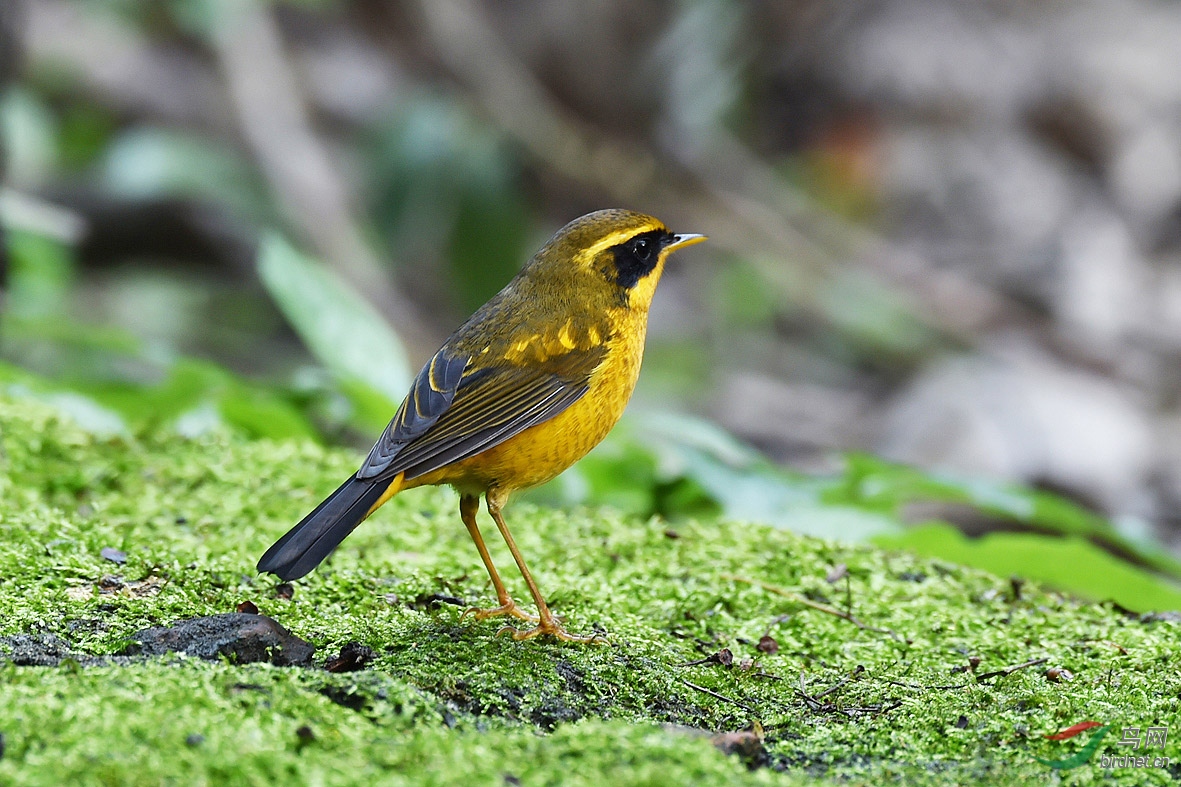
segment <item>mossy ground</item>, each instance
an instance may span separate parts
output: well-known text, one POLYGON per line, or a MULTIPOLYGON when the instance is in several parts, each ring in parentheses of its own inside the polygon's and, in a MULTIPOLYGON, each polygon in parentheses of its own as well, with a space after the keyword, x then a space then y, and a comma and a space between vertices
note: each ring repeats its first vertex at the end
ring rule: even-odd
MULTIPOLYGON (((187 617, 231 611, 247 600, 317 647, 320 662, 354 640, 377 651, 371 667, 354 673, 164 658, 121 666, 35 668, 0 662, 0 784, 221 784, 288 783, 589 784, 806 783, 1092 783, 1113 778, 1098 761, 1057 774, 1033 758, 1062 758, 1078 750, 1086 736, 1055 744, 1042 736, 1088 718, 1115 725, 1102 751, 1117 753, 1120 726, 1170 726, 1171 769, 1124 770, 1114 778, 1131 783, 1171 783, 1180 776, 1181 623, 1141 621, 1104 605, 1086 604, 962 567, 740 523, 639 521, 603 511, 567 512, 512 505, 508 520, 544 591, 572 631, 608 630, 612 644, 590 647, 494 636, 500 624, 459 619, 464 605, 493 601, 489 584, 448 490, 414 490, 395 498, 285 601, 252 566, 263 550, 355 467, 357 456, 301 443, 165 437, 95 438, 37 406, 0 400, 0 636, 51 632, 87 654, 116 653, 133 631, 187 617), (765 766, 753 770, 691 731, 734 732, 758 722, 765 734, 765 766), (767 590, 768 585, 852 612, 868 629, 767 590), (977 675, 1044 657, 1047 662, 981 682, 962 669, 978 657, 977 675), (697 663, 724 648, 733 652, 734 664, 697 663), (126 552, 123 566, 100 557, 104 546, 126 552), (1046 667, 1067 668, 1074 680, 1048 681, 1046 667), (765 633, 779 646, 771 654, 756 647, 765 633), (841 563, 849 576, 831 583, 825 577, 841 563)), ((505 549, 492 547, 515 592, 525 593, 505 549)))

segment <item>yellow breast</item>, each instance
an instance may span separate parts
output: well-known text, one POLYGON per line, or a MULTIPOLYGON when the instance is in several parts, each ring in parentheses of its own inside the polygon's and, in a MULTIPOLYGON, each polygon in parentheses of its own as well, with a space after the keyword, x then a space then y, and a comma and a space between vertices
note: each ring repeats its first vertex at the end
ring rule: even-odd
POLYGON ((591 376, 587 393, 557 416, 481 453, 415 479, 413 485, 452 484, 467 493, 478 493, 494 488, 510 491, 535 486, 550 480, 576 462, 603 439, 620 418, 634 389, 640 371, 646 328, 646 313, 632 324, 620 327, 607 341, 608 349, 601 364, 591 376))

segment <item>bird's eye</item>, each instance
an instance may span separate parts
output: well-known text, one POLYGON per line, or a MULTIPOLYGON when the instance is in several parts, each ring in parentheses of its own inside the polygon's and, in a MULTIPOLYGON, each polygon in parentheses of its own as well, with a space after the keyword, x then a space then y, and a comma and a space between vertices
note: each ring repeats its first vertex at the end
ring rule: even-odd
POLYGON ((647 238, 639 238, 634 241, 632 246, 634 255, 641 261, 646 261, 650 256, 652 252, 652 242, 647 238))

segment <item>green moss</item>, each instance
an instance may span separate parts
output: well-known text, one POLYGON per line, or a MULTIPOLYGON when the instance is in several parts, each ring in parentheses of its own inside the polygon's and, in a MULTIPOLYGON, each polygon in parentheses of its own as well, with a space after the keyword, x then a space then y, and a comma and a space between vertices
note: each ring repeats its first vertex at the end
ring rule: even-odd
MULTIPOLYGON (((164 659, 123 666, 38 668, 0 665, 0 731, 5 737, 0 783, 446 783, 568 783, 679 784, 715 782, 791 784, 818 777, 855 783, 1037 783, 1052 777, 1033 757, 1060 758, 1080 749, 1087 736, 1056 744, 1042 736, 1087 718, 1122 726, 1166 726, 1181 717, 1177 622, 1147 622, 1026 586, 1016 596, 1009 581, 941 562, 805 537, 757 525, 717 522, 669 526, 601 511, 568 513, 520 504, 509 508, 509 521, 541 585, 572 631, 611 631, 611 645, 590 647, 495 637, 499 623, 461 620, 462 604, 492 602, 491 589, 448 490, 412 490, 390 502, 285 601, 252 568, 257 555, 356 466, 357 456, 304 443, 165 436, 94 438, 37 405, 0 401, 0 634, 53 633, 84 654, 114 654, 137 628, 233 609, 247 599, 328 655, 353 640, 378 652, 370 669, 342 676, 315 670, 164 659), (682 728, 719 732, 739 730, 761 724, 771 767, 753 771, 682 728), (868 629, 772 592, 766 585, 852 612, 868 629), (972 656, 982 674, 1043 657, 1049 661, 980 683, 962 670, 972 656), (1067 668, 1074 680, 1053 683, 1042 674, 1049 665, 1067 668), (735 664, 696 663, 723 648, 733 652, 735 664), (127 552, 125 566, 101 558, 104 546, 127 552), (825 577, 837 563, 848 566, 848 579, 830 584, 825 577), (765 633, 779 646, 772 654, 755 647, 765 633)), ((1070 784, 1089 784, 1110 775, 1094 761, 1069 773, 1070 784)), ((1123 774, 1129 780, 1164 784, 1178 776, 1177 767, 1123 774)), ((492 551, 517 593, 525 593, 503 548, 492 551)), ((1180 761, 1175 722, 1164 755, 1180 761)), ((1123 754, 1113 733, 1099 750, 1123 754)))

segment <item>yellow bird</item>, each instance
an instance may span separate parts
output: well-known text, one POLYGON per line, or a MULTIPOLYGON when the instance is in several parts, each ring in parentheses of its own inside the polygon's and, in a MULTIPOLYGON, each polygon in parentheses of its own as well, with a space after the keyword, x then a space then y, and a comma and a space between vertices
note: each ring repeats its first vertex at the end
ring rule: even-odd
POLYGON ((570 222, 551 238, 504 289, 467 320, 419 372, 409 393, 358 471, 268 550, 256 566, 285 580, 305 576, 332 552, 354 528, 399 491, 419 486, 449 484, 460 493, 460 514, 492 580, 499 604, 496 608, 467 610, 479 620, 505 614, 536 624, 527 630, 507 629, 516 640, 548 635, 567 641, 589 642, 598 638, 569 635, 549 609, 503 519, 502 510, 512 492, 546 482, 566 469, 602 440, 619 419, 633 391, 640 370, 650 304, 670 252, 706 240, 701 234, 673 234, 658 218, 616 209, 596 211, 570 222), (475 521, 481 494, 533 597, 539 615, 528 614, 511 598, 494 565, 475 521))

